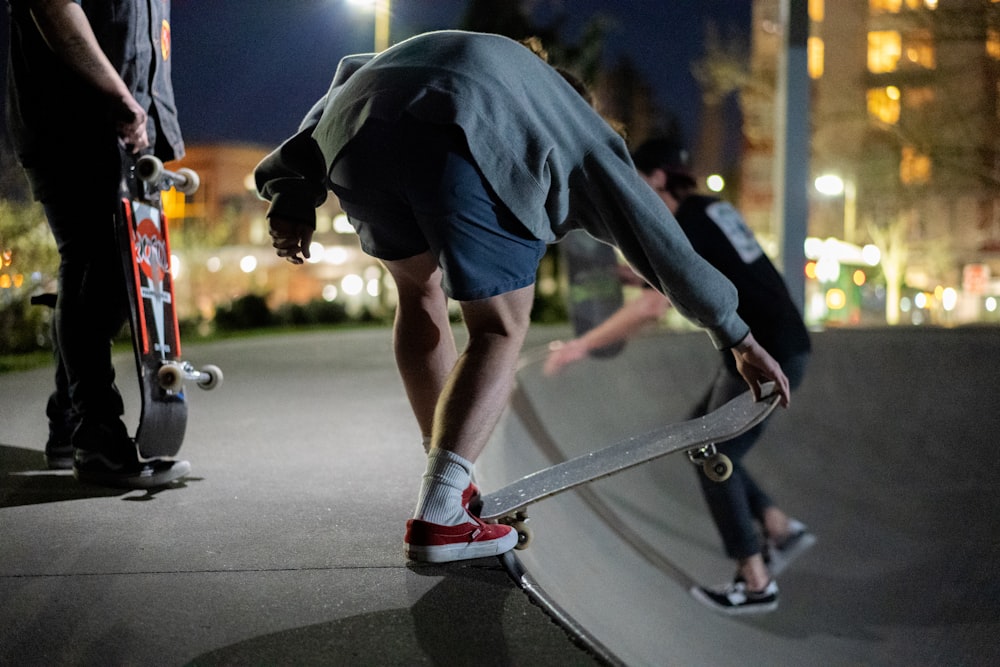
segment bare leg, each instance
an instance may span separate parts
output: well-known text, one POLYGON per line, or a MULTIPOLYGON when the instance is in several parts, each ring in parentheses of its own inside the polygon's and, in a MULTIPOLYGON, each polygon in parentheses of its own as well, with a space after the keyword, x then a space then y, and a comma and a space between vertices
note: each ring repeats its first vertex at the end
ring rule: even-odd
POLYGON ((399 300, 394 323, 394 349, 396 362, 413 412, 426 443, 432 432, 435 408, 448 376, 452 372, 458 357, 447 310, 447 299, 441 287, 441 272, 434 257, 428 253, 404 260, 385 262, 396 283, 399 293, 399 300))
POLYGON ((397 363, 413 412, 424 436, 432 435, 431 446, 451 451, 472 462, 478 458, 506 405, 513 383, 514 373, 529 323, 534 294, 534 285, 485 299, 460 303, 470 339, 460 358, 457 353, 447 311, 447 299, 440 285, 441 273, 433 256, 427 253, 403 260, 384 262, 398 286, 400 299, 395 324, 394 346, 397 363))
POLYGON ((432 445, 452 452, 474 463, 480 455, 507 404, 512 389, 517 362, 529 324, 535 288, 530 286, 478 301, 462 302, 461 306, 469 336, 469 343, 459 359, 443 390, 435 416, 432 445))
MULTIPOLYGON (((395 330, 395 347, 397 362, 414 413, 425 435, 431 432, 428 461, 414 515, 424 525, 453 526, 470 523, 464 495, 471 482, 472 466, 487 442, 508 400, 519 355, 529 323, 534 291, 533 286, 489 298, 461 303, 469 338, 468 346, 456 360, 455 346, 447 316, 447 302, 440 284, 440 272, 432 256, 427 254, 386 264, 401 291, 395 330)), ((506 531, 497 538, 507 540, 506 531)))

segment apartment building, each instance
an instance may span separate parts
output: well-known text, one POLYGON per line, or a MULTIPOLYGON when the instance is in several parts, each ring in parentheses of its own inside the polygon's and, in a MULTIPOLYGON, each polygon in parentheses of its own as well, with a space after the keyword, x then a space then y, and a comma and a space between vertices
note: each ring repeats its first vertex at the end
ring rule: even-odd
MULTIPOLYGON (((812 80, 810 182, 825 176, 810 194, 809 235, 820 239, 832 238, 859 246, 874 243, 881 252, 880 273, 891 280, 896 271, 902 292, 878 297, 900 299, 902 311, 899 321, 959 321, 988 318, 996 312, 1000 271, 1000 0, 810 0, 809 74, 812 80), (920 314, 913 301, 918 292, 927 308, 920 314)), ((773 208, 774 84, 782 33, 779 0, 755 0, 753 10, 751 74, 741 97, 744 114, 745 155, 741 176, 740 204, 753 228, 765 238, 777 232, 769 227, 773 208)))

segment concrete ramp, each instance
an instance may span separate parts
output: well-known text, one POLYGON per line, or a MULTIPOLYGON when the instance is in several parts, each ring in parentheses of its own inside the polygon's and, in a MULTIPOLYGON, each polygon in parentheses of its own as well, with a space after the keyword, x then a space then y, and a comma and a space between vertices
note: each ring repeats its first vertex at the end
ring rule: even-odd
MULTIPOLYGON (((808 376, 788 409, 773 416, 761 441, 745 462, 782 508, 810 525, 820 541, 780 577, 780 610, 765 616, 729 618, 702 606, 687 593, 691 585, 725 583, 733 573, 702 499, 693 468, 682 455, 669 456, 537 504, 529 510, 534 542, 516 556, 531 578, 601 649, 627 665, 1000 665, 1000 454, 1000 329, 902 329, 833 331, 816 334, 808 376)), ((489 491, 556 460, 593 450, 661 423, 684 418, 705 389, 719 359, 705 335, 700 334, 658 334, 634 341, 615 359, 582 361, 553 379, 541 375, 542 350, 528 353, 512 404, 478 466, 480 482, 489 491)))

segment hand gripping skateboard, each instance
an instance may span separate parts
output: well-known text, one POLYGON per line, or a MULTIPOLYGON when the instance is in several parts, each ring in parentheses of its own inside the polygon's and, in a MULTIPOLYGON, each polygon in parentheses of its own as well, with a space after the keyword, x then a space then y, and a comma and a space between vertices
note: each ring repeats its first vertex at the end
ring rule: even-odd
POLYGON ((187 168, 175 172, 167 171, 160 160, 150 154, 137 159, 123 150, 122 155, 123 172, 120 210, 115 222, 125 276, 130 325, 141 398, 141 412, 135 438, 140 454, 145 457, 174 456, 183 442, 187 420, 187 407, 183 381, 191 380, 204 389, 211 389, 221 384, 223 377, 219 367, 207 365, 199 370, 181 357, 181 342, 173 295, 173 281, 167 220, 162 210, 160 192, 175 186, 183 194, 191 194, 200 186, 197 174, 187 168))
POLYGON ((608 447, 567 460, 525 476, 506 486, 481 498, 480 519, 510 524, 518 531, 519 541, 517 548, 524 548, 530 542, 530 532, 525 523, 527 519, 526 509, 529 505, 577 486, 603 478, 663 456, 682 451, 687 452, 692 462, 702 466, 704 473, 713 480, 724 481, 732 473, 732 464, 728 457, 715 451, 715 444, 729 440, 747 431, 763 421, 775 408, 779 399, 772 382, 762 386, 763 398, 755 403, 749 391, 735 398, 707 415, 686 421, 668 424, 641 435, 630 437, 608 447))

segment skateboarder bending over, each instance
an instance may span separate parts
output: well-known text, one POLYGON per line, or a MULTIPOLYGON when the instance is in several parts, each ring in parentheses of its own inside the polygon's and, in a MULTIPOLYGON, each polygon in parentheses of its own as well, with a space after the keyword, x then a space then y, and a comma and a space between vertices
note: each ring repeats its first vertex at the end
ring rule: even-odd
POLYGON ((72 468, 79 480, 112 486, 149 488, 183 477, 191 470, 188 462, 164 458, 141 460, 121 418, 124 410, 111 361, 111 341, 128 317, 125 286, 113 224, 121 176, 119 141, 137 152, 149 149, 165 161, 184 155, 170 78, 169 1, 129 0, 8 0, 11 22, 7 110, 11 137, 36 199, 42 203, 61 256, 53 334, 57 357, 56 388, 47 405, 51 433, 45 451, 50 468, 72 468), (79 164, 86 164, 86 177, 81 177, 79 164))
POLYGON ((663 203, 636 174, 623 140, 558 72, 522 44, 497 35, 444 31, 415 36, 378 55, 348 56, 341 61, 328 93, 313 106, 296 133, 262 161, 255 171, 259 194, 272 202, 267 213, 276 254, 297 265, 307 258, 315 226, 315 209, 332 189, 359 235, 363 250, 384 262, 399 289, 394 338, 395 357, 414 414, 430 450, 414 516, 407 524, 406 551, 411 559, 438 562, 500 554, 514 547, 518 538, 509 526, 483 523, 467 509, 475 490, 470 475, 508 400, 531 309, 537 265, 546 245, 576 226, 617 246, 642 277, 668 294, 680 311, 707 330, 717 348, 731 349, 741 374, 758 394, 760 382, 773 380, 787 405, 788 383, 780 367, 758 343, 736 312, 738 298, 732 284, 695 253, 663 203), (447 298, 458 300, 469 336, 467 348, 459 355, 450 329, 447 298))
MULTIPOLYGON (((739 315, 751 326, 761 345, 781 363, 793 390, 801 383, 811 348, 809 335, 781 277, 735 209, 719 199, 698 194, 687 164, 687 153, 672 141, 655 139, 644 143, 632 154, 638 171, 671 211, 697 251, 732 281, 740 295, 739 315)), ((742 435, 716 446, 733 461, 732 476, 721 484, 699 473, 697 477, 728 556, 737 562, 737 580, 718 591, 699 587, 692 589, 694 596, 711 607, 727 613, 767 612, 777 606, 778 588, 771 575, 816 540, 801 523, 789 518, 764 492, 742 464, 742 459, 762 433, 764 422, 742 435), (762 527, 771 560, 770 572, 756 524, 762 527)), ((544 368, 549 375, 594 349, 628 338, 645 325, 657 320, 670 305, 668 299, 652 289, 647 289, 600 325, 575 340, 554 346, 544 368)), ((745 391, 744 383, 730 356, 724 354, 719 371, 693 416, 704 415, 745 391)))

